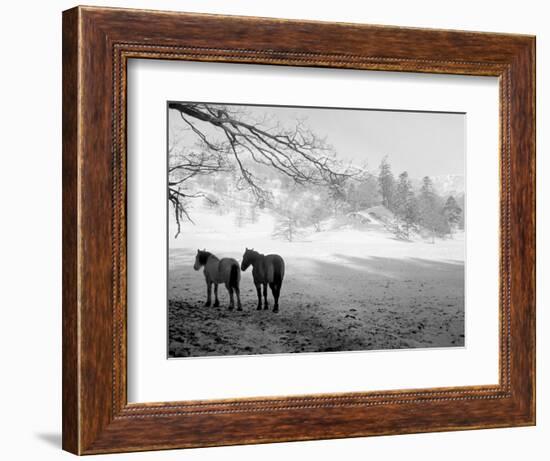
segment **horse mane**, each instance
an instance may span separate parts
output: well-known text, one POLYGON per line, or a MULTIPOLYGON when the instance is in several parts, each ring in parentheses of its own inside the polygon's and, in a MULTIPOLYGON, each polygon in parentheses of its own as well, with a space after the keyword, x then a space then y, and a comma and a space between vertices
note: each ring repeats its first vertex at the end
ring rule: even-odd
POLYGON ((198 254, 200 264, 205 265, 207 261, 210 256, 214 256, 215 257, 211 252, 205 251, 200 251, 198 254))
POLYGON ((248 249, 249 254, 250 254, 255 257, 260 257, 265 255, 263 254, 262 254, 257 251, 253 249, 248 249))

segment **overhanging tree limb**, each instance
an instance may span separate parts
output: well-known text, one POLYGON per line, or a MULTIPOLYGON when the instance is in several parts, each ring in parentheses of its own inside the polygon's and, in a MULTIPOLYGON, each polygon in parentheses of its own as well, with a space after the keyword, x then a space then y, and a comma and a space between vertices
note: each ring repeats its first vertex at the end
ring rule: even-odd
MULTIPOLYGON (((311 184, 325 186, 329 188, 338 188, 348 179, 359 174, 360 170, 344 166, 334 158, 330 146, 299 122, 291 129, 281 127, 279 124, 269 127, 265 120, 255 121, 245 114, 228 106, 216 104, 170 102, 168 106, 170 110, 177 111, 186 125, 198 138, 204 152, 205 158, 199 158, 194 162, 187 159, 170 167, 169 174, 176 177, 168 181, 179 186, 198 174, 209 174, 221 171, 225 168, 230 169, 232 165, 257 201, 269 202, 270 193, 250 168, 254 163, 272 168, 300 185, 311 184)), ((173 194, 174 210, 184 209, 180 216, 189 216, 185 209, 185 203, 174 204, 182 196, 173 194)))

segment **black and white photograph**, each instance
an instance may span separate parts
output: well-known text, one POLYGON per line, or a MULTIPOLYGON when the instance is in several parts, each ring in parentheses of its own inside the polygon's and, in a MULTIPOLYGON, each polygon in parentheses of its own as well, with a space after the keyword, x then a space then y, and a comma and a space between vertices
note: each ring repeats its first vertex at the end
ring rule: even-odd
POLYGON ((167 158, 168 270, 167 293, 169 358, 302 353, 316 353, 427 348, 453 348, 465 346, 465 113, 428 112, 366 108, 302 107, 171 101, 167 102, 167 158))
POLYGON ((64 0, 3 3, 2 15, 3 71, 0 195, 2 199, 2 384, 3 460, 69 461, 69 456, 116 456, 106 461, 362 461, 366 458, 422 461, 467 461, 486 453, 497 461, 545 460, 550 433, 550 182, 550 92, 550 29, 547 3, 533 0, 510 4, 495 0, 446 3, 436 1, 334 2, 227 0, 64 0))

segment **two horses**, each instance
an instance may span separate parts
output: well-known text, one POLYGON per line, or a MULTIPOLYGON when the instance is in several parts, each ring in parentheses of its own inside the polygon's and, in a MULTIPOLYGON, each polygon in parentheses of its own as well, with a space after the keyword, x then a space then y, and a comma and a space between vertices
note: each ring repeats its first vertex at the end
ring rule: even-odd
POLYGON ((256 287, 258 299, 257 311, 262 309, 262 296, 261 289, 263 285, 264 309, 268 309, 267 287, 269 283, 274 299, 273 313, 279 312, 279 297, 285 270, 284 261, 281 256, 273 254, 263 255, 252 249, 246 248, 240 268, 237 260, 230 258, 222 258, 221 260, 211 253, 205 250, 197 250, 194 267, 195 271, 204 266, 204 274, 207 287, 207 300, 205 306, 209 307, 211 303, 211 297, 212 285, 214 285, 215 307, 219 306, 218 293, 218 284, 224 283, 230 295, 230 310, 234 309, 234 292, 237 299, 237 310, 242 310, 240 295, 240 270, 245 271, 251 264, 254 283, 256 287))

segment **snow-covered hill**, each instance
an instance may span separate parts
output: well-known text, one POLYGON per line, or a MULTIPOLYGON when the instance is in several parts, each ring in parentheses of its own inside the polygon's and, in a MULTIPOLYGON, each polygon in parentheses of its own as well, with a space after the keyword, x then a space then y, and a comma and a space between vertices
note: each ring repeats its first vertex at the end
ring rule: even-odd
POLYGON ((436 190, 442 196, 463 194, 465 190, 464 177, 463 175, 440 175, 432 178, 433 183, 436 190))
MULTIPOLYGON (((459 195, 464 194, 465 188, 464 175, 457 175, 449 174, 447 175, 430 176, 436 192, 440 195, 444 197, 451 195, 459 195)), ((422 182, 422 178, 415 178, 411 180, 414 188, 416 189, 420 189, 422 182)))

